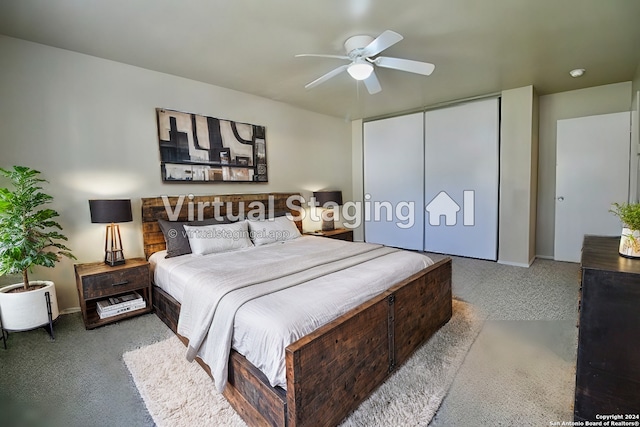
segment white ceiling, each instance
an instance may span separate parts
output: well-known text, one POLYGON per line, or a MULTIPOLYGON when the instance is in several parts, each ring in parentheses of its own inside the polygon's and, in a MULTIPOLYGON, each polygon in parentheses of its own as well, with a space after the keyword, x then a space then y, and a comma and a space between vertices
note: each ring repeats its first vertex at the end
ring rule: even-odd
POLYGON ((257 95, 348 120, 384 115, 533 84, 540 95, 623 81, 632 80, 640 63, 640 0, 0 0, 0 33, 6 35, 159 71, 257 95), (387 28, 403 35, 405 39, 385 51, 383 55, 435 63, 436 71, 428 77, 386 69, 376 70, 383 89, 379 94, 369 95, 364 87, 344 73, 310 90, 303 85, 345 62, 334 59, 293 57, 299 53, 343 54, 343 43, 350 36, 362 33, 376 37, 387 28), (572 79, 567 72, 575 67, 586 68, 586 73, 581 79, 572 79))

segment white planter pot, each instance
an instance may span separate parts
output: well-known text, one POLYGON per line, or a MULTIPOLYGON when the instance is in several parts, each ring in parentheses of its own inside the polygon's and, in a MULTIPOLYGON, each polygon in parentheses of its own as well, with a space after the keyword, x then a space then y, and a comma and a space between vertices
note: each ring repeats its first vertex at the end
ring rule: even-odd
POLYGON ((22 284, 9 285, 0 289, 0 314, 3 328, 10 331, 24 331, 47 325, 49 324, 48 312, 45 293, 49 292, 51 304, 52 320, 56 320, 59 315, 57 300, 54 283, 50 281, 30 281, 31 284, 41 284, 46 286, 39 289, 27 292, 11 293, 7 293, 9 290, 22 287, 22 284))
POLYGON ((621 235, 619 250, 620 255, 627 257, 634 258, 640 258, 640 231, 636 230, 632 230, 624 226, 621 235))

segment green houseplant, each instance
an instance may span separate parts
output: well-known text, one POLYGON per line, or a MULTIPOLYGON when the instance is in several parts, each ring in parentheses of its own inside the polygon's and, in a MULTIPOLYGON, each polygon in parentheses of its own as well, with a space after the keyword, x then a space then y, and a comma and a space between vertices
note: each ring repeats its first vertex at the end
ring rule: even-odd
POLYGON ((53 197, 41 191, 41 184, 47 180, 40 178, 40 171, 22 166, 15 166, 11 170, 0 169, 0 175, 8 178, 14 189, 0 188, 0 275, 11 274, 21 274, 23 283, 0 288, 0 314, 2 318, 3 327, 8 330, 26 330, 45 325, 51 321, 48 310, 50 304, 53 318, 58 316, 57 302, 53 282, 47 281, 29 281, 29 273, 34 266, 53 267, 63 256, 71 259, 75 259, 69 248, 60 242, 68 240, 61 232, 62 228, 54 219, 59 216, 57 212, 43 206, 52 202, 53 197), (49 303, 47 303, 45 293, 48 293, 49 303))
POLYGON ((619 217, 623 225, 619 250, 620 254, 626 257, 636 258, 640 257, 640 203, 613 203, 610 211, 614 214, 619 217))

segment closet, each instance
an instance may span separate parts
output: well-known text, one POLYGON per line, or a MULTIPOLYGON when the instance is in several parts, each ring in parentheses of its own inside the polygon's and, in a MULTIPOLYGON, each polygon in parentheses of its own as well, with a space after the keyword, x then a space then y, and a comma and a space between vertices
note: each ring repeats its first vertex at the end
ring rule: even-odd
POLYGON ((424 169, 424 121, 423 112, 364 123, 364 180, 365 202, 363 208, 365 228, 365 241, 409 249, 420 250, 424 248, 423 234, 424 214, 424 186, 422 178, 424 169))
POLYGON ((492 260, 497 260, 499 165, 499 99, 491 98, 413 114, 372 121, 364 123, 363 137, 365 213, 364 229, 366 241, 404 248, 492 260), (406 218, 413 209, 413 222, 406 218))

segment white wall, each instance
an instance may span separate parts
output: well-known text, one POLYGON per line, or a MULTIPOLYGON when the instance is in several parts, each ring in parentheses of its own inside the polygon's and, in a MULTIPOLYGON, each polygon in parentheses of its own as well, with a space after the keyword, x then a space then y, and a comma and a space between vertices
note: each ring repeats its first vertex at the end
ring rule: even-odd
POLYGON ((539 153, 536 252, 537 256, 553 258, 554 253, 555 213, 555 179, 556 157, 556 125, 558 120, 585 116, 629 111, 631 103, 631 81, 571 91, 541 96, 539 100, 539 153))
POLYGON ((632 89, 634 93, 634 95, 637 95, 637 92, 640 91, 640 63, 639 63, 634 77, 632 83, 632 89))
POLYGON ((640 159, 639 155, 640 151, 640 64, 639 64, 632 83, 632 102, 631 111, 632 133, 632 146, 631 155, 632 153, 631 168, 632 174, 631 183, 635 184, 635 188, 632 188, 631 197, 632 201, 636 201, 640 200, 640 159))
POLYGON ((537 95, 533 86, 519 88, 503 91, 501 97, 500 171, 500 201, 499 248, 498 261, 507 265, 529 266, 535 258, 535 234, 537 187, 538 151, 537 129, 538 129, 537 95))
MULTIPOLYGON (((364 203, 364 164, 363 141, 363 122, 361 119, 352 121, 352 200, 355 202, 364 203)), ((354 241, 364 241, 364 228, 361 223, 357 228, 354 229, 354 241)))
MULTIPOLYGON (((351 197, 351 125, 339 119, 321 115, 262 98, 178 77, 16 39, 0 36, 0 131, 0 168, 19 164, 39 169, 50 183, 45 189, 56 199, 52 207, 60 213, 59 221, 79 262, 99 261, 103 256, 104 227, 90 222, 88 200, 92 198, 132 198, 135 221, 121 225, 125 257, 143 256, 140 220, 140 198, 160 195, 245 193, 280 191, 301 191, 305 197, 312 191, 325 188, 342 189, 347 200, 351 197), (158 106, 166 108, 266 126, 269 184, 162 184, 160 174, 160 164, 155 110, 158 106)), ((72 262, 65 260, 53 269, 37 269, 33 278, 48 277, 56 281, 60 309, 78 307, 72 262)))

